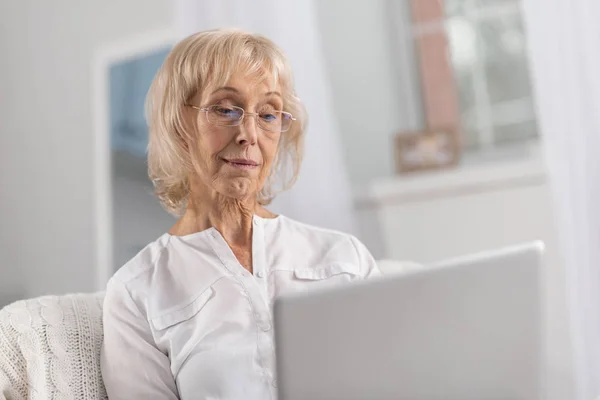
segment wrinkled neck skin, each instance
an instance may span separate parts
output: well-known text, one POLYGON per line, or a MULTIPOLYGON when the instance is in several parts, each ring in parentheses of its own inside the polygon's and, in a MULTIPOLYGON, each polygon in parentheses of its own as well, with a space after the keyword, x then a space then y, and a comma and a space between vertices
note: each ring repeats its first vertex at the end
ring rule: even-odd
POLYGON ((173 235, 183 236, 202 231, 213 227, 218 230, 229 245, 233 248, 251 248, 252 240, 252 223, 254 215, 264 218, 273 218, 277 216, 263 207, 258 203, 256 194, 241 199, 229 197, 209 188, 201 183, 196 182, 191 185, 190 198, 185 213, 168 232, 173 235))

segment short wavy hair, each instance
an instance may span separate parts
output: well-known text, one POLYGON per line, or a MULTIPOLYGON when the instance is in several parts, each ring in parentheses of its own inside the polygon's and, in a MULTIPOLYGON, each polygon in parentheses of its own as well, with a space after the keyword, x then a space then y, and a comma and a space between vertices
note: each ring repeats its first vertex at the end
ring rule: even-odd
POLYGON ((183 107, 198 94, 225 84, 231 75, 240 71, 266 79, 272 77, 281 87, 284 111, 290 112, 296 119, 289 130, 282 134, 270 174, 258 196, 258 202, 263 205, 269 204, 278 192, 288 189, 297 180, 303 153, 303 142, 307 119, 305 108, 295 93, 291 68, 288 60, 279 47, 266 37, 237 30, 227 29, 200 32, 187 37, 174 46, 156 75, 146 98, 146 117, 149 128, 148 171, 161 205, 170 213, 176 216, 182 215, 188 203, 190 192, 189 177, 194 173, 191 156, 186 146, 186 139, 190 133, 186 132, 182 115, 183 107))

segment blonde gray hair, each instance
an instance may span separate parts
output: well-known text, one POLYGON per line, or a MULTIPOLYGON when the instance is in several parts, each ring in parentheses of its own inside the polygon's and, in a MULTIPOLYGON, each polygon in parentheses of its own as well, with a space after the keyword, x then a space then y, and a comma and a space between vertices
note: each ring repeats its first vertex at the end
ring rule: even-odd
POLYGON ((269 204, 277 193, 291 187, 297 178, 302 158, 304 132, 307 120, 305 109, 294 90, 291 68, 283 52, 270 40, 262 36, 237 30, 213 30, 194 34, 176 44, 157 73, 146 98, 146 118, 149 126, 148 169, 156 194, 164 208, 173 215, 179 216, 185 211, 190 195, 189 176, 194 173, 191 156, 186 146, 186 134, 182 113, 183 107, 194 97, 207 89, 225 84, 231 75, 241 70, 265 79, 272 77, 281 87, 284 111, 290 112, 296 119, 289 130, 281 135, 278 150, 269 176, 257 199, 261 205, 269 204))

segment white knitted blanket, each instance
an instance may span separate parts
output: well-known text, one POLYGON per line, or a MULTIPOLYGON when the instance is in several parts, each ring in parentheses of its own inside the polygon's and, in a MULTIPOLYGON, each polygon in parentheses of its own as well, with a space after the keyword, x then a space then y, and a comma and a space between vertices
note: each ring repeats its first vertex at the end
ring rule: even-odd
POLYGON ((74 294, 62 296, 49 296, 15 302, 0 311, 0 400, 43 399, 107 399, 100 371, 100 352, 102 341, 102 293, 94 294, 74 294))

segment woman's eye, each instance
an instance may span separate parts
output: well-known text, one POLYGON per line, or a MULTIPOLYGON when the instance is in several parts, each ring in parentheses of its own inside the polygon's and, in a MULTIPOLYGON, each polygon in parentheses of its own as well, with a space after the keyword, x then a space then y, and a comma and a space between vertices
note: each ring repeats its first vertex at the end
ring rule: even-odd
POLYGON ((275 122, 281 119, 281 113, 280 113, 276 111, 270 111, 268 112, 264 112, 260 113, 260 119, 261 119, 266 122, 275 122))
POLYGON ((227 115, 231 114, 235 112, 235 110, 231 108, 219 106, 220 107, 215 107, 215 111, 218 113, 225 115, 227 115))
POLYGON ((243 112, 242 110, 234 107, 220 106, 214 106, 212 110, 213 115, 217 118, 221 118, 229 120, 237 120, 241 119, 243 112))
POLYGON ((260 115, 261 119, 265 120, 265 121, 269 122, 273 121, 277 119, 277 116, 273 113, 261 113, 260 115))

